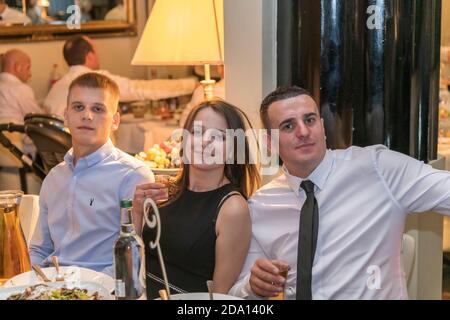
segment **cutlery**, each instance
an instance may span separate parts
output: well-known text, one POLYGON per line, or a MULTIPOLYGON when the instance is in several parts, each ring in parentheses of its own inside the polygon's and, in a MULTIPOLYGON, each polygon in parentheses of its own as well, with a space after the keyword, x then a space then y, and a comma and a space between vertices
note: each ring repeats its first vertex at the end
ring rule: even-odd
POLYGON ((52 262, 54 265, 57 273, 55 279, 55 281, 65 281, 65 279, 61 272, 60 273, 59 261, 57 256, 52 256, 51 258, 52 262))
POLYGON ((213 285, 214 284, 212 280, 208 280, 207 282, 207 286, 209 294, 210 300, 214 300, 213 293, 214 288, 213 285))
POLYGON ((38 265, 32 265, 33 270, 34 270, 38 277, 42 279, 45 282, 51 282, 51 280, 49 279, 38 265))

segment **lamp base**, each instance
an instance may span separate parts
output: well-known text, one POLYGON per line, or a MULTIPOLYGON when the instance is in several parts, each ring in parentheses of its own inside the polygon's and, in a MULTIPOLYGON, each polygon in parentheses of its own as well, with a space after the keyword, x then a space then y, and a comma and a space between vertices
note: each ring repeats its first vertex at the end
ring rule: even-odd
POLYGON ((209 101, 213 99, 214 97, 214 85, 216 81, 214 80, 202 80, 200 82, 203 87, 204 93, 204 99, 207 101, 209 101))

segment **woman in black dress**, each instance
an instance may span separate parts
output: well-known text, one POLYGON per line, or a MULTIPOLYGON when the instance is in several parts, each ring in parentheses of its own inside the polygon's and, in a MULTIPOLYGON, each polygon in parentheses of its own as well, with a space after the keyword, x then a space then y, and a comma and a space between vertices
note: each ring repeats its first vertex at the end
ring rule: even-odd
MULTIPOLYGON (((160 245, 164 257, 171 293, 200 292, 207 292, 206 281, 212 279, 214 283, 214 292, 227 293, 238 277, 245 260, 251 239, 251 220, 246 200, 260 185, 260 178, 257 165, 250 160, 248 137, 244 132, 250 125, 244 113, 236 107, 222 100, 214 100, 201 103, 191 111, 184 127, 182 154, 183 158, 182 170, 170 188, 175 191, 168 203, 160 207, 161 225, 160 245)), ((142 234, 146 251, 146 265, 147 299, 158 298, 158 291, 164 288, 159 261, 155 250, 150 248, 149 242, 155 239, 156 231, 145 225, 142 234)), ((137 187, 134 199, 136 221, 142 221, 142 203, 146 196, 156 200, 167 198, 167 187, 163 184, 151 183, 137 187)))

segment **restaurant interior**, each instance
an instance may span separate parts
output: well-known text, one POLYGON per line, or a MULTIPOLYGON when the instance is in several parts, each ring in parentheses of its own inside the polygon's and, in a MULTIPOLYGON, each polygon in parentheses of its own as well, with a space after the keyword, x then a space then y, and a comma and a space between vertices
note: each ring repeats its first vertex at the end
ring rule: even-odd
MULTIPOLYGON (((72 36, 79 34, 89 36, 95 43, 102 69, 119 76, 140 80, 167 79, 194 79, 197 86, 202 88, 201 98, 208 99, 208 95, 219 95, 214 86, 220 87, 222 98, 243 108, 254 128, 260 128, 259 107, 261 100, 277 86, 295 84, 307 88, 318 101, 325 121, 329 148, 334 149, 357 145, 385 144, 390 148, 431 164, 437 169, 450 170, 450 0, 424 1, 421 10, 414 11, 417 20, 407 20, 409 6, 400 4, 405 0, 371 1, 382 7, 384 18, 380 30, 375 26, 376 34, 361 35, 356 29, 366 25, 367 13, 361 11, 355 1, 277 0, 216 0, 216 11, 194 12, 198 15, 189 22, 181 3, 189 0, 173 1, 175 7, 161 8, 158 17, 154 10, 162 0, 75 0, 25 1, 19 0, 5 2, 28 18, 24 23, 0 21, 0 55, 13 48, 25 52, 31 59, 31 78, 27 81, 41 107, 51 88, 69 69, 62 53, 64 42, 72 36), (173 40, 178 35, 173 26, 182 21, 194 25, 191 36, 173 40), (366 122, 371 104, 381 109, 384 116, 380 123, 366 122), (408 50, 413 38, 418 42, 417 49, 408 50), (419 96, 414 103, 411 92, 417 92, 419 96), (312 12, 329 19, 317 19, 312 12), (399 74, 405 75, 399 80, 394 77, 399 74), (366 72, 373 67, 372 77, 366 72), (415 58, 420 62, 411 67, 415 58)), ((8 119, 0 119, 0 190, 22 190, 27 198, 23 199, 19 214, 26 242, 30 240, 39 213, 38 198, 43 179, 71 147, 70 134, 65 128, 63 118, 42 115, 25 118, 25 122, 11 125, 8 119), (26 131, 38 149, 30 153, 23 138, 26 131)), ((116 147, 145 162, 156 173, 177 174, 179 163, 175 151, 179 146, 171 134, 180 127, 195 94, 193 88, 181 94, 169 94, 167 98, 120 101, 121 124, 111 137, 116 147)), ((450 218, 429 212, 408 218, 405 228, 404 249, 409 299, 450 299, 450 218)), ((276 175, 262 176, 263 184, 271 181, 276 175)))

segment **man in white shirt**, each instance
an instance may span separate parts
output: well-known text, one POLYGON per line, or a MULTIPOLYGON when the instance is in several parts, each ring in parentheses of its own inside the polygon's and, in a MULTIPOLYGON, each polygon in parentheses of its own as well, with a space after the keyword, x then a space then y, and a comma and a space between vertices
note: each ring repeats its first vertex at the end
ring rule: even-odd
POLYGON ((31 60, 27 54, 17 49, 8 50, 3 56, 2 63, 2 72, 0 74, 0 122, 12 122, 20 124, 23 124, 25 115, 33 112, 38 113, 43 112, 36 101, 33 90, 27 83, 27 82, 31 76, 31 60))
POLYGON ((0 0, 0 26, 3 24, 27 24, 31 22, 30 18, 29 18, 21 12, 15 9, 10 8, 5 2, 4 0, 0 0))
POLYGON ((66 74, 53 85, 44 101, 44 108, 50 113, 63 116, 67 99, 68 89, 72 80, 82 74, 94 71, 107 76, 116 82, 119 87, 120 93, 120 101, 149 100, 156 100, 190 94, 194 91, 198 80, 194 78, 176 79, 132 80, 125 77, 114 75, 105 70, 99 70, 100 64, 98 53, 95 45, 89 37, 85 36, 74 36, 65 43, 63 51, 65 60, 70 67, 68 73, 66 74))
POLYGON ((132 199, 137 184, 154 182, 154 176, 150 169, 142 162, 114 147, 109 138, 112 130, 117 129, 121 118, 118 112, 119 90, 116 84, 105 76, 97 73, 89 73, 76 78, 69 89, 69 95, 65 118, 72 135, 72 147, 64 157, 64 161, 52 169, 43 182, 40 194, 40 213, 38 223, 29 248, 31 263, 43 266, 51 265, 51 256, 57 255, 62 265, 75 265, 112 274, 113 256, 113 245, 120 233, 120 200, 125 199, 132 199))
POLYGON ((274 297, 285 288, 285 299, 407 299, 407 287, 401 259, 402 236, 407 214, 432 210, 446 214, 450 214, 450 172, 436 170, 417 160, 379 145, 364 148, 352 147, 345 150, 327 150, 324 126, 316 104, 310 94, 298 87, 278 88, 266 97, 261 105, 260 114, 266 129, 279 129, 279 154, 284 164, 282 175, 263 187, 253 195, 249 202, 252 219, 253 238, 247 259, 238 281, 229 294, 250 298, 274 297), (279 271, 287 266, 291 267, 286 279, 279 275, 279 271))

